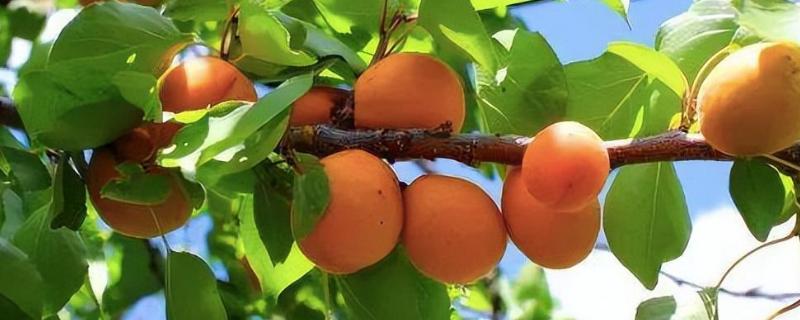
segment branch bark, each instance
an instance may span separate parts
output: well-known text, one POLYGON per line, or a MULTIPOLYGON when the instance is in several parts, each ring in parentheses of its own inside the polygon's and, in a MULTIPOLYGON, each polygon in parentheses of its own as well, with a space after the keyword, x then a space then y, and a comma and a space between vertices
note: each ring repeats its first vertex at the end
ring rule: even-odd
MULTIPOLYGON (((357 148, 368 151, 380 157, 393 161, 398 160, 447 158, 471 165, 486 162, 509 165, 521 165, 525 147, 531 138, 511 135, 473 134, 452 134, 440 129, 429 130, 421 129, 393 130, 356 130, 342 129, 331 125, 323 124, 310 126, 292 127, 287 132, 284 145, 301 152, 324 156, 343 150, 357 148)), ((699 135, 686 133, 679 131, 672 131, 661 134, 635 139, 612 140, 605 142, 609 155, 612 169, 626 165, 665 161, 706 160, 717 161, 730 161, 734 158, 715 150, 699 135)), ((12 100, 6 97, 0 97, 0 125, 23 129, 23 124, 12 100)), ((800 165, 800 143, 795 145, 774 155, 785 161, 800 165)), ((776 166, 786 169, 777 162, 776 166)))
MULTIPOLYGON (((292 127, 287 134, 286 139, 291 147, 299 151, 324 156, 341 150, 357 148, 366 150, 380 157, 392 160, 423 159, 447 158, 472 165, 482 162, 490 162, 509 165, 520 165, 526 145, 531 139, 526 137, 477 134, 465 134, 451 135, 437 131, 415 129, 405 130, 344 130, 326 125, 292 127)), ((636 139, 613 140, 605 142, 610 158, 612 168, 633 164, 666 161, 702 160, 728 161, 734 159, 710 147, 700 135, 688 134, 678 131, 671 131, 658 135, 636 139)), ((783 159, 795 163, 800 159, 800 145, 796 145, 791 148, 778 154, 783 159)))

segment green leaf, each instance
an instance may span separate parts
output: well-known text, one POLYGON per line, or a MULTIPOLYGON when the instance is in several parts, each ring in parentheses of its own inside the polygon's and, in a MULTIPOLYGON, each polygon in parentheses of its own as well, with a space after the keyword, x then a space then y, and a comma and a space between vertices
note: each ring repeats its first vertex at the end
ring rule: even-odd
POLYGON ((12 36, 10 28, 9 13, 5 8, 0 8, 0 66, 5 66, 8 59, 10 57, 12 45, 12 36))
POLYGON ((740 25, 747 28, 763 39, 770 41, 791 41, 800 42, 800 5, 792 1, 776 0, 734 0, 733 2, 738 12, 737 22, 740 25))
POLYGON ((33 41, 38 37, 44 27, 46 15, 40 8, 35 8, 39 5, 33 4, 25 4, 24 1, 20 1, 14 9, 9 11, 9 18, 10 24, 9 28, 12 36, 33 41))
POLYGON ((468 0, 421 0, 419 11, 419 24, 428 31, 439 45, 454 49, 464 57, 479 64, 484 69, 492 73, 498 70, 498 60, 494 53, 494 46, 485 29, 478 15, 468 0))
POLYGON ((687 12, 670 19, 661 26, 656 37, 656 49, 673 59, 690 81, 694 79, 702 65, 714 54, 734 41, 735 36, 739 31, 739 27, 735 20, 736 12, 732 6, 730 0, 702 0, 694 2, 687 12))
POLYGON ((520 271, 519 275, 514 279, 512 291, 513 299, 504 298, 508 307, 512 319, 548 319, 552 318, 552 313, 556 303, 550 293, 544 270, 532 263, 527 263, 520 271))
POLYGON ((568 100, 567 119, 581 122, 591 128, 605 139, 618 139, 660 133, 667 129, 673 115, 681 111, 681 97, 686 88, 679 68, 664 55, 643 46, 630 43, 617 42, 610 45, 608 51, 596 59, 572 63, 566 66, 566 72, 570 95, 568 100))
POLYGON ((285 66, 306 66, 316 63, 316 58, 291 46, 292 39, 289 32, 273 14, 257 4, 250 1, 242 1, 238 29, 243 53, 261 60, 285 66))
POLYGON ((86 188, 85 184, 78 174, 70 164, 67 157, 63 155, 56 169, 53 186, 53 202, 51 205, 51 214, 53 217, 50 226, 53 229, 65 227, 75 231, 79 230, 85 219, 87 214, 86 201, 86 188))
POLYGON ((306 35, 304 45, 306 47, 320 57, 331 56, 338 56, 345 60, 352 69, 357 72, 361 72, 367 68, 366 62, 352 49, 338 39, 327 34, 323 31, 311 24, 300 20, 295 20, 287 16, 278 16, 285 20, 290 19, 299 23, 305 28, 306 35))
POLYGON ((680 256, 686 248, 691 230, 691 224, 683 192, 672 165, 672 163, 655 163, 627 166, 621 169, 615 179, 605 200, 603 227, 610 249, 623 265, 635 275, 646 288, 653 289, 658 281, 658 276, 662 263, 672 260, 680 256))
POLYGON ((139 72, 157 76, 167 67, 176 53, 194 39, 190 35, 181 34, 171 22, 152 8, 112 1, 96 4, 84 9, 63 30, 53 46, 45 69, 32 70, 22 76, 14 92, 14 97, 28 133, 48 146, 72 151, 96 147, 108 143, 136 125, 141 120, 143 112, 123 99, 123 95, 114 83, 113 78, 119 71, 139 72))
POLYGON ((231 124, 233 130, 226 136, 221 137, 211 143, 207 140, 204 144, 209 145, 201 152, 198 162, 199 166, 217 156, 225 150, 232 148, 241 143, 273 119, 278 116, 290 106, 292 102, 299 98, 311 88, 313 78, 311 74, 306 74, 291 79, 283 83, 277 88, 261 99, 250 108, 247 109, 241 118, 231 124))
MULTIPOLYGON (((272 183, 261 178, 255 187, 254 196, 254 216, 259 235, 266 248, 271 262, 274 264, 285 262, 291 250, 294 240, 292 236, 290 219, 291 215, 291 190, 288 186, 283 187, 276 183, 272 183)), ((291 181, 291 175, 284 174, 286 180, 291 181)), ((274 174, 281 169, 270 170, 274 174)))
POLYGON ((629 0, 602 0, 603 4, 604 4, 623 18, 628 25, 630 25, 628 18, 629 0))
POLYGON ((50 174, 40 158, 37 155, 27 151, 9 147, 0 147, 0 154, 10 166, 10 174, 15 180, 22 191, 33 191, 42 190, 48 188, 52 182, 50 174))
POLYGON ((701 291, 670 296, 656 297, 644 301, 637 307, 635 320, 716 320, 716 293, 711 289, 701 291))
POLYGON ((218 291, 216 279, 207 264, 200 258, 190 253, 170 251, 167 258, 165 297, 167 309, 167 318, 171 320, 218 319, 227 319, 227 315, 218 291))
POLYGON ((240 234, 245 250, 245 254, 248 260, 259 280, 263 293, 276 299, 284 289, 301 278, 313 268, 313 264, 303 255, 296 244, 292 246, 291 250, 284 261, 280 263, 273 263, 261 238, 256 223, 252 207, 253 205, 253 200, 251 196, 242 196, 243 200, 238 211, 240 222, 240 234))
POLYGON ((562 118, 566 112, 567 96, 567 85, 563 67, 552 49, 541 34, 516 29, 499 32, 493 36, 504 48, 507 62, 496 76, 492 76, 492 83, 480 86, 478 90, 478 100, 485 116, 486 132, 495 132, 507 134, 532 135, 545 126, 562 118))
POLYGON ((114 75, 111 82, 116 86, 124 99, 133 105, 138 107, 143 110, 145 120, 161 122, 161 104, 157 89, 157 79, 152 75, 147 73, 126 71, 121 71, 114 75))
POLYGON ((745 223, 750 231, 756 239, 762 242, 766 240, 773 226, 778 223, 778 219, 784 211, 784 202, 786 191, 780 173, 773 167, 762 160, 754 159, 748 160, 743 159, 735 161, 731 169, 729 188, 731 196, 745 223))
POLYGON ((119 316, 141 298, 156 292, 162 288, 162 279, 155 273, 159 267, 163 269, 163 261, 158 251, 152 253, 147 240, 129 238, 118 234, 114 232, 107 242, 113 249, 106 256, 109 274, 109 285, 103 293, 102 302, 104 312, 115 318, 119 316), (152 256, 158 257, 160 261, 153 261, 152 256))
POLYGON ((101 188, 101 197, 104 198, 122 202, 140 205, 156 205, 164 202, 174 190, 171 189, 170 184, 171 183, 169 173, 161 174, 147 174, 140 165, 128 162, 117 165, 116 170, 121 174, 119 179, 113 179, 101 188))
MULTIPOLYGON (((5 297, 28 316, 32 319, 38 319, 42 318, 43 297, 44 287, 42 279, 35 265, 28 259, 27 255, 5 239, 0 238, 0 279, 0 298, 5 297)), ((4 304, 0 303, 0 314, 10 316, 10 312, 5 308, 4 304)))
POLYGON ((187 21, 191 20, 200 22, 205 21, 221 21, 226 19, 230 11, 230 1, 210 0, 174 0, 168 2, 164 14, 172 19, 182 21, 187 21))
MULTIPOLYGON (((51 221, 49 202, 34 211, 24 224, 16 233, 13 241, 16 246, 27 254, 42 276, 44 287, 41 293, 44 300, 43 315, 51 315, 56 313, 66 304, 69 299, 83 284, 88 268, 86 247, 77 233, 64 227, 53 231, 50 227, 51 221)), ((49 191, 45 195, 50 196, 49 191)))
POLYGON ((470 0, 475 10, 482 10, 491 9, 517 4, 528 2, 535 2, 538 0, 470 0))
POLYGON ((396 249, 395 251, 376 264, 353 274, 335 277, 336 283, 344 299, 344 303, 353 314, 356 319, 450 319, 450 300, 445 286, 420 274, 411 264, 402 249, 396 249))
POLYGON ((292 212, 291 220, 292 224, 292 232, 295 239, 303 239, 313 230, 317 223, 322 217, 328 205, 330 198, 330 194, 328 178, 323 167, 317 158, 308 154, 298 153, 296 158, 297 164, 302 171, 295 174, 293 191, 292 212))
POLYGON ((365 0, 361 1, 343 0, 316 0, 313 3, 327 24, 336 32, 345 34, 362 32, 371 33, 376 32, 380 24, 380 18, 383 0, 365 0))

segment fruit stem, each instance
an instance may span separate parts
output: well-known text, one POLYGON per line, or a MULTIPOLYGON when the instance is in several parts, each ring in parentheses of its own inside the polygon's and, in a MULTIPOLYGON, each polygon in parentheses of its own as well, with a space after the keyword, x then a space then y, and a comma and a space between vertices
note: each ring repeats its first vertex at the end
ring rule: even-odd
POLYGON ((696 120, 697 110, 697 97, 701 86, 713 68, 718 64, 733 51, 739 47, 738 45, 730 44, 721 49, 709 58, 699 70, 693 82, 689 91, 684 95, 683 104, 683 113, 680 130, 687 132, 696 120))

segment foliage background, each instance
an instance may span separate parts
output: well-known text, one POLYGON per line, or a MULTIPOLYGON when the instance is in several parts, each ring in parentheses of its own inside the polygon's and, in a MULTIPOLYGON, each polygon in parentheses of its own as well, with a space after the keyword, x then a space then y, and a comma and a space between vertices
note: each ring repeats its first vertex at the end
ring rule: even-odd
MULTIPOLYGON (((622 19, 595 0, 574 0, 567 3, 552 1, 517 6, 510 11, 531 29, 542 33, 564 63, 593 58, 601 54, 611 41, 626 40, 653 46, 657 28, 665 20, 687 10, 691 0, 646 0, 632 1, 629 11, 630 30, 622 19)), ((702 285, 711 285, 732 261, 757 244, 745 227, 730 198, 727 188, 730 163, 700 162, 682 162, 675 165, 686 194, 686 198, 693 221, 692 237, 685 253, 675 261, 664 264, 663 271, 702 285)), ((551 291, 559 303, 558 314, 579 319, 632 319, 639 302, 648 298, 683 291, 689 296, 693 290, 662 277, 654 291, 647 291, 608 251, 596 250, 585 262, 570 270, 546 272, 551 291)), ((793 292, 800 286, 800 258, 797 254, 800 244, 793 241, 759 254, 738 267, 724 287, 741 292, 755 288, 767 292, 793 292)), ((724 294, 720 296, 721 319, 762 318, 787 302, 733 297, 724 294)), ((201 216, 182 229, 169 235, 170 245, 179 250, 183 249, 207 257, 205 234, 212 225, 209 216, 201 216)), ((431 166, 436 171, 465 177, 480 184, 495 200, 499 200, 501 181, 487 179, 472 169, 451 161, 439 161, 431 166)), ((163 294, 157 294, 142 300, 126 315, 126 319, 153 319, 164 315, 163 294)), ((500 266, 504 274, 515 277, 527 261, 511 244, 500 266)), ((63 11, 53 16, 44 33, 43 40, 54 38, 75 12, 63 11)), ((27 59, 31 44, 25 40, 15 39, 9 66, 14 69, 27 59)), ((395 167, 401 180, 409 182, 422 173, 417 166, 407 163, 397 163, 395 167)), ((13 87, 15 80, 13 71, 0 68, 0 81, 9 93, 13 87)), ((101 277, 107 272, 92 264, 90 273, 101 277)), ((211 263, 218 277, 225 278, 223 267, 211 263)), ((790 222, 771 233, 777 235, 788 231, 790 222)), ((785 318, 800 317, 800 311, 794 311, 785 318)))

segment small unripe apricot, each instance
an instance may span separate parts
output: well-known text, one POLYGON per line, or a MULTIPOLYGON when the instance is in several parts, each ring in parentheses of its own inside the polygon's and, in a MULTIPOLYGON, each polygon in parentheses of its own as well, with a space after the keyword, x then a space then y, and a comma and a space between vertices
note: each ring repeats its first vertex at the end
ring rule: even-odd
POLYGON ((162 77, 160 81, 160 97, 163 111, 177 113, 185 111, 201 109, 231 100, 256 101, 257 97, 253 83, 233 65, 221 59, 213 57, 201 57, 188 60, 179 65, 168 70, 162 77))
POLYGON ((451 123, 453 132, 460 132, 465 116, 465 99, 460 78, 449 66, 432 56, 419 53, 397 53, 385 58, 366 70, 357 80, 354 88, 355 110, 355 126, 363 128, 385 128, 392 129, 415 128, 436 128, 447 122, 451 123))
POLYGON ((610 170, 609 156, 601 138, 589 128, 577 122, 566 121, 553 124, 547 127, 537 134, 532 142, 527 146, 522 163, 522 177, 529 193, 542 203, 558 211, 573 211, 581 209, 596 199, 604 184, 610 170))
POLYGON ((417 179, 403 192, 405 209, 405 223, 403 233, 403 242, 411 262, 421 272, 431 278, 441 282, 455 284, 468 284, 491 272, 500 260, 505 250, 507 239, 506 230, 499 210, 490 197, 476 185, 462 179, 436 175, 428 175, 417 179))
POLYGON ((698 106, 700 110, 700 129, 709 144, 716 149, 727 154, 738 156, 748 156, 773 153, 788 147, 800 139, 800 46, 786 42, 756 44, 742 48, 724 59, 711 71, 701 86, 698 96, 698 106))
POLYGON ((167 175, 170 180, 170 192, 166 200, 159 204, 150 206, 127 203, 104 198, 101 197, 101 190, 111 180, 121 178, 116 166, 120 163, 110 149, 96 149, 90 162, 87 175, 87 188, 92 202, 101 218, 114 230, 125 235, 138 238, 151 238, 170 232, 184 225, 192 211, 191 203, 187 194, 183 187, 176 177, 170 175, 165 169, 156 167, 149 174, 167 175), (158 225, 154 219, 158 219, 158 225))
POLYGON ((312 87, 309 91, 294 102, 291 113, 290 120, 290 126, 296 126, 320 124, 330 122, 332 109, 336 106, 344 103, 349 94, 349 91, 341 89, 329 87, 312 87))
POLYGON ((401 194, 396 176, 390 167, 380 159, 365 151, 354 149, 335 153, 320 160, 329 181, 330 201, 323 215, 309 234, 298 241, 301 251, 322 270, 335 274, 349 274, 376 263, 390 253, 397 244, 403 223, 403 211, 401 194))
POLYGON ((508 174, 503 188, 502 203, 502 210, 504 218, 510 237, 517 247, 533 262, 543 267, 557 269, 568 268, 575 265, 586 258, 594 247, 600 228, 600 206, 596 199, 583 208, 575 211, 558 211, 544 205, 528 193, 524 184, 520 169, 515 167, 508 174))

